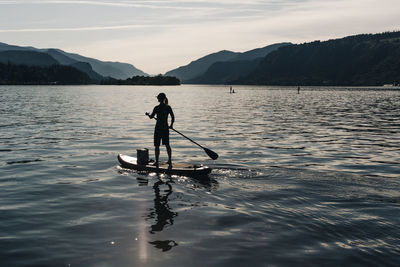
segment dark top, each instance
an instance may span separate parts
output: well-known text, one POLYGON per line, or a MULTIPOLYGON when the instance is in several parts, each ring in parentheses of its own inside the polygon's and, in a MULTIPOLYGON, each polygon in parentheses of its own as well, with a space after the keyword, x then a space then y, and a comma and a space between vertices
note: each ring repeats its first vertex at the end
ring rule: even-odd
POLYGON ((157 116, 157 120, 156 125, 155 127, 159 129, 168 129, 168 116, 170 113, 172 119, 171 124, 172 125, 174 121, 174 115, 172 109, 169 105, 163 104, 157 105, 159 106, 154 107, 152 114, 151 113, 150 118, 153 118, 156 114, 157 116))

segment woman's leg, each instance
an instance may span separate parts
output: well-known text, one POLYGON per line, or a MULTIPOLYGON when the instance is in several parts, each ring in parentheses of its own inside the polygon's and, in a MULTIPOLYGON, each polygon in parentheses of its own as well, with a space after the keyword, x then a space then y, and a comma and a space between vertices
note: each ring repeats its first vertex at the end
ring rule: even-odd
POLYGON ((172 160, 171 162, 171 157, 172 153, 171 148, 169 144, 166 145, 166 146, 168 157, 168 164, 170 164, 171 166, 172 160))
POLYGON ((158 166, 159 162, 159 158, 160 150, 159 146, 155 146, 155 152, 156 166, 158 166))

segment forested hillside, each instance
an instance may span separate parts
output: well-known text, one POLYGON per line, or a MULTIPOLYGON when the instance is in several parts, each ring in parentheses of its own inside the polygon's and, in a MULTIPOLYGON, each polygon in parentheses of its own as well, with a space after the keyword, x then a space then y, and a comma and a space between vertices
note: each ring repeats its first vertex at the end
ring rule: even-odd
POLYGON ((0 84, 36 85, 59 84, 65 85, 74 84, 87 84, 91 82, 91 81, 88 75, 70 66, 57 65, 45 66, 33 66, 8 64, 0 63, 0 84))
POLYGON ((368 34, 352 36, 344 38, 322 42, 318 41, 302 44, 285 46, 267 55, 253 71, 245 77, 229 82, 240 84, 292 85, 381 85, 400 81, 400 32, 389 32, 380 34, 368 34))

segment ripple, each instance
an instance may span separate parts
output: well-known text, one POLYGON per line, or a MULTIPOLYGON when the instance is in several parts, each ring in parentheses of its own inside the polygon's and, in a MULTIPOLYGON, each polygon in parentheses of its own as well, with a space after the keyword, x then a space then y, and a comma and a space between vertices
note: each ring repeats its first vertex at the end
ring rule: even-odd
POLYGON ((44 161, 41 159, 28 159, 26 160, 19 160, 11 161, 7 161, 7 164, 11 165, 14 164, 25 164, 30 163, 44 161))

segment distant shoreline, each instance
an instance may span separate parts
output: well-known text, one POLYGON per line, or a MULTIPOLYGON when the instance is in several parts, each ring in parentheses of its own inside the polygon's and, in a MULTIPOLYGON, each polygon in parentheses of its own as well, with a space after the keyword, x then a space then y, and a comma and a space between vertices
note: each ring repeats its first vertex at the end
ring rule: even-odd
POLYGON ((125 79, 125 80, 110 78, 100 81, 100 85, 156 85, 154 86, 161 85, 180 85, 181 83, 179 79, 173 76, 164 76, 160 74, 161 75, 153 76, 134 76, 131 78, 125 79))
MULTIPOLYGON (((98 83, 78 84, 65 84, 49 83, 37 84, 39 83, 31 84, 26 83, 24 84, 6 84, 0 83, 0 87, 7 86, 167 86, 171 87, 178 86, 191 86, 208 87, 212 87, 227 88, 229 92, 229 85, 213 84, 178 84, 174 85, 168 84, 102 84, 98 83)), ((400 86, 369 85, 357 85, 359 86, 351 85, 302 85, 300 91, 300 92, 309 89, 325 88, 336 89, 368 89, 391 90, 400 90, 400 86)), ((298 86, 288 85, 251 85, 242 84, 240 85, 234 85, 233 87, 240 90, 240 87, 269 87, 272 89, 282 89, 287 88, 291 90, 297 90, 298 86)))
POLYGON ((108 77, 101 79, 96 79, 92 78, 86 73, 72 66, 67 66, 58 64, 54 64, 49 66, 33 66, 22 64, 14 64, 10 62, 4 63, 0 63, 0 85, 52 85, 88 85, 93 84, 102 85, 180 85, 180 81, 177 77, 160 75, 154 76, 133 76, 124 80, 108 77))

